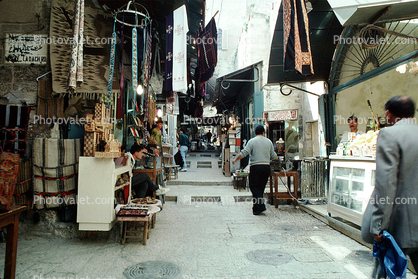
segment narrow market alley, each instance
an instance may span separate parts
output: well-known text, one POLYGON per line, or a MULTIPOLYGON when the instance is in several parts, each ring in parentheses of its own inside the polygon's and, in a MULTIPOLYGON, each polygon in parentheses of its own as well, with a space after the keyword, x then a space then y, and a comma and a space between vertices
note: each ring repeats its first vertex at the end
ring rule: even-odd
MULTIPOLYGON (((280 205, 277 209, 268 204, 265 214, 257 216, 252 215, 251 206, 250 192, 244 189, 238 190, 233 188, 231 179, 222 175, 221 169, 217 167, 218 153, 188 153, 187 161, 191 164, 187 172, 180 173, 177 180, 169 181, 167 186, 171 189, 161 212, 157 214, 155 227, 151 230, 147 244, 143 245, 141 240, 128 240, 121 246, 118 223, 106 237, 93 237, 66 239, 50 239, 27 232, 19 235, 16 278, 26 279, 69 278, 131 279, 182 278, 310 278, 370 278, 373 262, 370 249, 335 230, 298 208, 288 205, 280 205), (212 168, 197 166, 207 164, 212 163, 212 168)), ((4 263, 4 254, 0 258, 0 263, 4 263)), ((5 243, 0 243, 1 249, 5 249, 5 243)), ((412 274, 408 273, 407 278, 415 278, 412 274)))

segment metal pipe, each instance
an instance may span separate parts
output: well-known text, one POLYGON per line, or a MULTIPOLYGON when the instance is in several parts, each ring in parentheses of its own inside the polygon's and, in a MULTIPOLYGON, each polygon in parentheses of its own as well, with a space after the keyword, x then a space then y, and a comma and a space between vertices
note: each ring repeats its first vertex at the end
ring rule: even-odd
MULTIPOLYGON (((230 82, 257 82, 259 79, 259 71, 258 67, 254 67, 253 69, 257 70, 257 78, 252 80, 244 79, 226 79, 222 80, 221 85, 222 88, 226 90, 227 89, 230 87, 230 82), (226 87, 222 84, 225 82, 229 82, 228 86, 226 87)), ((247 69, 234 74, 238 74, 240 73, 249 70, 247 69)))
POLYGON ((289 93, 284 93, 283 91, 283 87, 286 86, 299 90, 303 92, 317 96, 320 96, 324 94, 319 94, 305 90, 306 89, 299 88, 295 86, 288 84, 284 83, 280 83, 280 90, 281 94, 285 96, 288 96, 294 91, 290 90, 289 93))
POLYGON ((52 72, 50 71, 36 78, 36 81, 39 81, 39 79, 49 74, 50 73, 52 72))

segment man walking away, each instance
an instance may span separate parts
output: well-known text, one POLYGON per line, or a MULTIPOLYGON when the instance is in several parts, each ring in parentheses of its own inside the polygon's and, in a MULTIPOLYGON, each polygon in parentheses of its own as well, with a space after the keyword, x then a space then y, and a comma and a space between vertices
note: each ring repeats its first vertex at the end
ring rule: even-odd
POLYGON ((190 145, 190 141, 187 135, 185 133, 184 135, 184 130, 181 128, 180 127, 179 133, 179 137, 180 153, 182 157, 183 161, 183 167, 182 165, 180 171, 185 172, 187 171, 186 156, 186 154, 188 150, 188 146, 190 145))
POLYGON ((233 164, 237 161, 250 155, 250 166, 249 183, 250 189, 253 195, 253 214, 258 215, 267 209, 266 208, 263 195, 264 195, 265 186, 270 175, 270 160, 278 160, 278 156, 274 151, 274 147, 271 141, 264 136, 265 131, 263 126, 259 125, 255 130, 256 137, 249 140, 246 146, 232 162, 233 164))
MULTIPOLYGON (((418 166, 417 162, 418 154, 418 125, 414 122, 415 105, 411 98, 404 96, 394 96, 385 105, 386 122, 390 127, 380 130, 376 148, 376 160, 375 187, 369 203, 370 211, 366 210, 363 222, 362 230, 367 228, 377 242, 383 241, 382 231, 386 230, 392 235, 405 254, 410 256, 411 262, 415 269, 418 270, 418 219, 415 215, 418 211, 418 166)), ((373 278, 380 278, 382 274, 377 260, 373 274, 373 278)))

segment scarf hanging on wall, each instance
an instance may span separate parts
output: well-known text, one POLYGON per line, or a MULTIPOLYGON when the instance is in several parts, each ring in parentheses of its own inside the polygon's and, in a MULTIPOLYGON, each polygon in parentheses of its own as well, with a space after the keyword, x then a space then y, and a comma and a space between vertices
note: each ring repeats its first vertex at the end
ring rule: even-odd
POLYGON ((166 18, 166 50, 165 55, 166 53, 165 68, 165 91, 172 91, 172 82, 173 60, 173 15, 171 12, 166 18))
POLYGON ((309 23, 304 0, 283 0, 283 18, 284 40, 284 71, 292 70, 296 70, 304 75, 310 75, 314 74, 310 44, 309 35, 309 23))
MULTIPOLYGON (((138 52, 137 45, 137 31, 136 27, 133 27, 132 30, 132 88, 135 93, 137 91, 138 83, 138 57, 137 50, 138 52)), ((135 18, 136 20, 136 15, 135 18)))
POLYGON ((109 70, 108 78, 107 93, 108 103, 107 107, 109 108, 109 103, 112 96, 112 86, 114 71, 115 56, 116 50, 116 38, 115 25, 116 21, 114 21, 112 37, 112 42, 110 55, 109 70))
POLYGON ((187 90, 187 42, 188 24, 186 6, 184 5, 177 9, 173 11, 173 17, 174 35, 173 40, 173 75, 172 79, 173 85, 173 91, 177 92, 181 92, 186 94, 187 90))
POLYGON ((77 84, 83 83, 83 51, 84 29, 84 0, 76 0, 74 3, 73 31, 71 51, 71 56, 69 65, 68 84, 68 90, 75 93, 77 84))
MULTIPOLYGON (((120 57, 121 69, 120 88, 120 93, 118 97, 117 114, 117 119, 122 119, 123 117, 123 107, 124 101, 123 103, 124 89, 124 85, 125 87, 124 80, 124 58, 123 60, 124 54, 124 47, 123 49, 124 43, 124 25, 122 26, 121 35, 121 45, 120 49, 121 49, 120 57)), ((123 21, 124 19, 124 14, 123 16, 123 21)))
POLYGON ((150 26, 145 29, 145 39, 146 45, 145 45, 144 68, 144 84, 146 88, 145 92, 144 105, 144 131, 143 136, 144 140, 144 144, 146 147, 148 143, 147 140, 147 128, 149 112, 149 97, 150 99, 149 92, 149 84, 151 73, 151 69, 152 47, 152 38, 150 30, 151 30, 151 26, 150 26))

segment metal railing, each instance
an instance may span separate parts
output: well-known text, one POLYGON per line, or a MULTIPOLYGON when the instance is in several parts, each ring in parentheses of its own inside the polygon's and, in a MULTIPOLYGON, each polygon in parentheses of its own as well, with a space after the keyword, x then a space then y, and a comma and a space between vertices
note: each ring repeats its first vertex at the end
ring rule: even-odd
POLYGON ((327 188, 328 184, 329 159, 304 159, 301 164, 301 185, 300 183, 301 191, 301 199, 312 198, 326 198, 328 190, 327 188))

